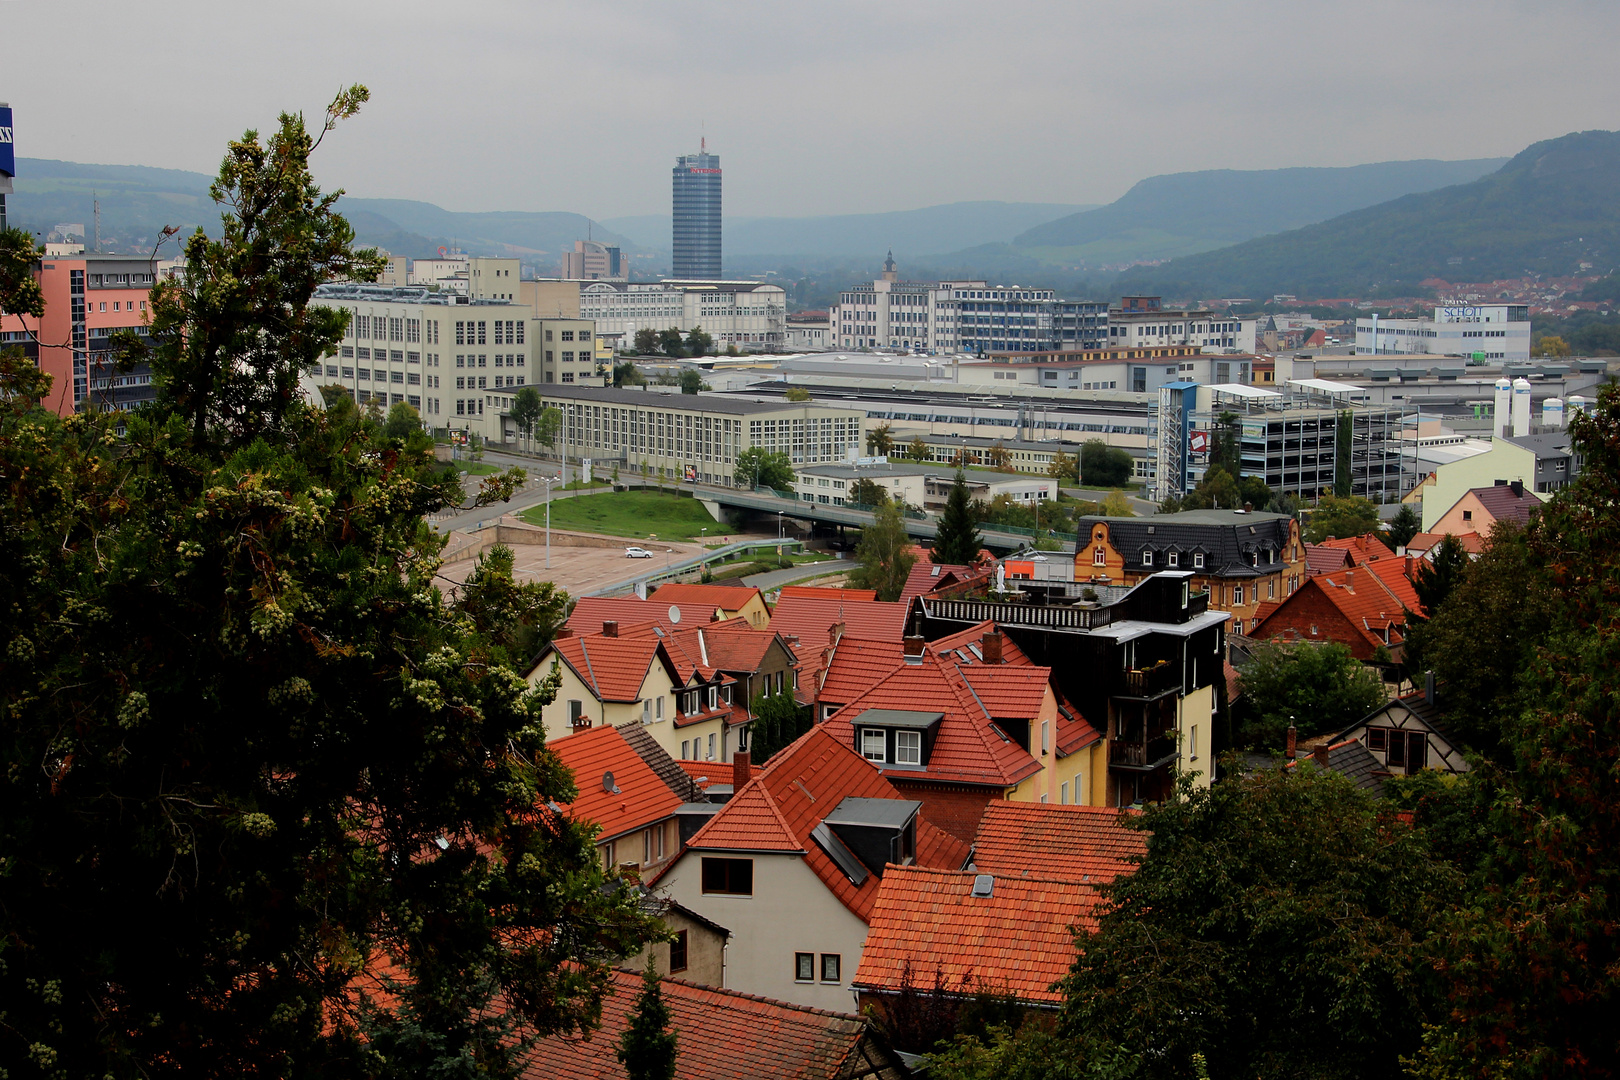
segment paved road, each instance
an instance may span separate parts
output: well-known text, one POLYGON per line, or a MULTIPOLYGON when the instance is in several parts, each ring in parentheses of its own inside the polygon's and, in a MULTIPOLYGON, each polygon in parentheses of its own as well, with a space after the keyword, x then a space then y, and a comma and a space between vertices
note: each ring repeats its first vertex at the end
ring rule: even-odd
POLYGON ((850 560, 827 560, 820 562, 803 564, 790 568, 765 572, 744 577, 743 584, 767 591, 795 582, 842 571, 852 570, 857 564, 850 560))
MULTIPOLYGON (((504 469, 516 466, 525 469, 529 477, 528 485, 516 492, 511 500, 437 518, 431 524, 441 534, 454 530, 476 528, 480 522, 492 522, 505 514, 516 512, 546 502, 546 488, 536 477, 557 475, 558 465, 554 462, 486 450, 482 461, 504 469)), ((550 494, 554 500, 581 494, 591 494, 609 490, 605 488, 566 491, 558 488, 550 494)), ((481 477, 470 475, 466 477, 469 502, 476 492, 481 477)), ((577 465, 570 468, 570 480, 577 479, 578 469, 577 465)))
MULTIPOLYGON (((1100 502, 1112 493, 1112 489, 1085 489, 1065 487, 1061 489, 1063 495, 1076 499, 1095 502, 1100 502)), ((1127 498, 1137 516, 1149 516, 1158 513, 1159 504, 1127 494, 1127 498)))

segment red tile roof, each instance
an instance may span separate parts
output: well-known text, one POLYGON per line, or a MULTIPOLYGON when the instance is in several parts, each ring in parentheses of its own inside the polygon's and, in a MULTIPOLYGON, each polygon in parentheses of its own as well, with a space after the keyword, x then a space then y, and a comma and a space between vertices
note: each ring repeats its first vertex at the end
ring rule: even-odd
POLYGON ((902 662, 903 645, 900 640, 874 640, 845 635, 832 650, 816 695, 817 702, 838 705, 846 704, 863 693, 902 662))
POLYGON ((778 598, 787 597, 798 597, 812 599, 840 599, 856 602, 869 602, 876 601, 877 595, 875 590, 843 588, 830 588, 810 586, 786 585, 778 591, 778 598))
POLYGON ((1051 986, 1066 973, 1075 956, 1073 926, 1095 927, 1096 892, 1086 885, 1045 877, 995 877, 991 897, 972 896, 976 874, 897 866, 886 873, 878 893, 854 986, 864 990, 897 990, 908 965, 914 982, 931 986, 937 970, 953 988, 969 980, 977 987, 1012 993, 1021 1002, 1056 1006, 1062 998, 1051 986))
MULTIPOLYGON (((982 662, 982 640, 986 632, 997 629, 994 621, 986 621, 928 643, 927 649, 943 657, 950 653, 956 653, 949 658, 964 665, 982 662)), ((1031 663, 1028 657, 1011 638, 1003 633, 1002 650, 1003 663, 1007 665, 1026 665, 1031 663)))
POLYGON ((997 799, 986 806, 974 843, 973 862, 978 871, 1005 876, 1032 875, 1076 881, 1107 881, 1133 871, 1146 852, 1146 833, 1127 828, 1120 822, 1125 811, 1115 808, 1011 802, 997 799))
POLYGON ((926 556, 919 559, 911 568, 899 598, 900 602, 907 603, 915 596, 926 594, 943 585, 953 584, 965 577, 971 576, 976 577, 983 575, 964 565, 939 564, 931 563, 926 556))
POLYGON ((1305 547, 1305 558, 1307 575, 1336 572, 1354 564, 1352 553, 1343 549, 1307 543, 1305 547))
POLYGON ((564 810, 572 818, 600 825, 598 840, 611 839, 673 816, 682 801, 628 743, 618 729, 610 726, 583 730, 554 741, 549 746, 572 772, 579 792, 564 810), (612 776, 612 791, 604 787, 606 775, 612 776))
MULTIPOLYGON (((1434 533, 1420 533, 1413 536, 1406 548, 1409 555, 1425 557, 1450 534, 1434 533)), ((1483 553, 1486 537, 1477 533, 1469 533, 1454 537, 1471 556, 1483 553)))
POLYGON ((1420 606, 1414 589, 1404 573, 1405 560, 1390 559, 1364 564, 1352 570, 1310 577, 1261 622, 1251 636, 1262 640, 1299 630, 1294 615, 1295 609, 1306 610, 1311 592, 1316 590, 1334 606, 1356 634, 1372 647, 1398 644, 1403 641, 1407 609, 1417 610, 1420 606))
POLYGON ((672 655, 683 654, 691 667, 710 672, 757 673, 771 644, 778 636, 767 629, 756 629, 740 618, 692 626, 677 627, 667 633, 672 655))
POLYGON ((556 639, 537 659, 536 668, 547 665, 553 656, 560 658, 592 691, 600 701, 631 702, 639 700, 641 688, 654 663, 663 663, 672 677, 680 681, 678 669, 662 646, 661 639, 653 632, 654 624, 646 623, 639 626, 621 627, 619 636, 579 635, 556 639))
MULTIPOLYGON (((834 739, 821 724, 773 756, 762 772, 730 800, 688 843, 688 851, 717 850, 804 852, 805 862, 840 901, 862 920, 868 918, 880 878, 871 873, 860 886, 855 885, 811 836, 812 830, 846 798, 902 799, 901 795, 867 760, 834 739)), ((969 846, 937 829, 919 814, 917 825, 917 860, 954 868, 965 864, 969 846)))
POLYGON ((1361 563, 1389 557, 1394 553, 1373 532, 1358 536, 1341 538, 1328 538, 1318 545, 1307 545, 1307 552, 1311 546, 1344 551, 1352 555, 1352 563, 1361 563))
POLYGON ((585 596, 578 599, 565 625, 576 634, 599 634, 605 621, 617 621, 622 627, 649 622, 656 622, 667 630, 673 628, 667 617, 668 605, 659 605, 634 597, 595 597, 585 596))
MULTIPOLYGON (((764 1075, 785 1080, 831 1080, 848 1075, 901 1076, 888 1051, 870 1041, 866 1022, 861 1018, 666 978, 661 983, 661 997, 671 1013, 671 1028, 679 1033, 676 1075, 683 1080, 747 1080, 764 1075), (871 1055, 884 1071, 869 1072, 862 1055, 871 1055)), ((623 1080, 627 1074, 615 1055, 618 1044, 633 1018, 642 976, 614 970, 609 976, 611 993, 604 997, 600 1028, 592 1032, 550 1037, 537 1043, 523 1074, 525 1080, 623 1080)))
MULTIPOLYGON (((732 785, 734 781, 733 763, 702 761, 676 760, 676 764, 705 792, 716 784, 732 785)), ((751 766, 751 777, 758 776, 763 770, 763 766, 751 766)))
POLYGON ((760 591, 755 587, 675 582, 661 586, 653 592, 649 601, 662 605, 687 605, 697 609, 738 611, 751 600, 761 596, 760 591))
POLYGON ((943 712, 925 768, 885 769, 910 779, 1010 787, 1041 770, 1039 762, 991 722, 997 716, 1034 720, 1040 710, 1036 691, 1044 692, 1051 669, 1033 666, 965 666, 926 652, 917 663, 902 663, 862 695, 844 706, 821 726, 853 752, 855 744, 854 719, 867 709, 943 712), (1009 685, 1005 692, 990 689, 1001 680, 1009 685), (979 688, 990 694, 989 703, 980 698, 979 688), (977 682, 971 685, 966 672, 972 671, 977 682))
POLYGON ((799 641, 801 657, 804 648, 817 649, 829 643, 831 628, 836 624, 844 624, 846 634, 863 638, 899 641, 903 636, 908 609, 906 604, 875 601, 855 601, 805 596, 810 590, 798 590, 794 595, 781 597, 775 607, 769 629, 799 641))

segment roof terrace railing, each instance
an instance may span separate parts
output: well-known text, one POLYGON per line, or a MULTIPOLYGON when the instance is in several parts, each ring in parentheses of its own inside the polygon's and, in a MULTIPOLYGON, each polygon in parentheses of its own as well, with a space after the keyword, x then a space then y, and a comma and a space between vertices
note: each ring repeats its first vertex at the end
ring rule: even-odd
POLYGON ((933 618, 977 624, 989 620, 1005 625, 1038 627, 1054 629, 1089 630, 1105 626, 1112 622, 1113 612, 1110 607, 1086 607, 1013 604, 990 601, 934 599, 924 597, 922 601, 928 615, 933 618))

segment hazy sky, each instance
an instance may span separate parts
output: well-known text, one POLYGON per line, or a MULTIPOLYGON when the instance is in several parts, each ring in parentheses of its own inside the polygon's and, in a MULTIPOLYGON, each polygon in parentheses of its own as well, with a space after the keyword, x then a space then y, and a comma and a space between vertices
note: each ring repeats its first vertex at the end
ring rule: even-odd
POLYGON ((267 130, 282 107, 316 116, 341 84, 364 82, 373 101, 319 150, 316 174, 355 195, 425 199, 455 210, 570 210, 601 218, 668 211, 673 156, 696 150, 701 133, 722 157, 728 215, 793 215, 904 209, 968 199, 1080 203, 1110 201, 1146 175, 1200 169, 1352 164, 1398 159, 1509 156, 1533 141, 1583 129, 1620 127, 1619 2, 1608 0, 1280 0, 1079 2, 594 0, 564 4, 524 0, 127 0, 123 3, 0 0, 0 97, 16 109, 17 152, 24 156, 214 171, 227 140, 253 125, 267 130))

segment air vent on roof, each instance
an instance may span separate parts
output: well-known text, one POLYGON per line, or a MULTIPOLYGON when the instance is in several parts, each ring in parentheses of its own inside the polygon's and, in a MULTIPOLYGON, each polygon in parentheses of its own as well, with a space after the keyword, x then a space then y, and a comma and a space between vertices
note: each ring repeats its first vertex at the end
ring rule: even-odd
POLYGON ((606 792, 616 794, 620 793, 620 789, 616 784, 615 779, 611 771, 605 771, 602 778, 602 789, 606 792))
POLYGON ((972 891, 972 896, 980 898, 989 898, 993 895, 994 876, 989 874, 980 874, 975 876, 972 891))
POLYGON ((1152 525, 1148 525, 1147 530, 1148 534, 1154 534, 1156 530, 1156 526, 1152 525))

